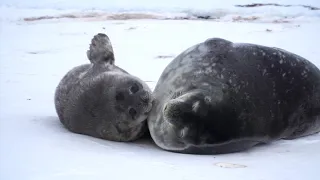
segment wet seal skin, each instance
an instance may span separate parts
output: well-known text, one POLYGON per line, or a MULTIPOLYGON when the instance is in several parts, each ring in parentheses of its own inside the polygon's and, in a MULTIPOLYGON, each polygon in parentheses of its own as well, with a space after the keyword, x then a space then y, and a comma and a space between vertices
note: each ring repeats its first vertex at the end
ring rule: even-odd
POLYGON ((260 143, 266 143, 281 139, 293 139, 313 134, 320 131, 320 71, 316 66, 304 58, 282 49, 247 43, 236 43, 220 38, 211 38, 189 48, 176 57, 164 70, 158 81, 153 93, 155 100, 151 111, 148 117, 148 125, 151 136, 157 145, 164 150, 181 153, 200 154, 216 154, 237 152, 247 150, 260 143))
POLYGON ((102 33, 98 33, 93 37, 87 54, 90 64, 85 64, 72 68, 61 80, 56 89, 54 99, 56 111, 61 122, 68 130, 75 133, 87 135, 112 141, 126 142, 135 140, 141 137, 147 130, 147 123, 146 118, 152 107, 152 92, 146 83, 137 77, 130 74, 114 64, 115 60, 112 46, 108 36, 102 33))

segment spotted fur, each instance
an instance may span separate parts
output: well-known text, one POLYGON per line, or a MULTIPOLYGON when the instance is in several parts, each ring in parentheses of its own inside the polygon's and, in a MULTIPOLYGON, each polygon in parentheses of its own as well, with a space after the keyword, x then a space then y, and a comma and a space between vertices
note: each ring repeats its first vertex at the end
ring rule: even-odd
POLYGON ((212 38, 188 48, 174 59, 165 69, 159 79, 153 93, 155 100, 152 110, 148 118, 148 125, 152 138, 160 148, 170 151, 184 153, 206 154, 227 153, 246 150, 258 144, 271 142, 280 139, 292 139, 320 132, 320 71, 314 64, 302 57, 282 49, 254 44, 242 43, 236 43, 220 38, 212 38))

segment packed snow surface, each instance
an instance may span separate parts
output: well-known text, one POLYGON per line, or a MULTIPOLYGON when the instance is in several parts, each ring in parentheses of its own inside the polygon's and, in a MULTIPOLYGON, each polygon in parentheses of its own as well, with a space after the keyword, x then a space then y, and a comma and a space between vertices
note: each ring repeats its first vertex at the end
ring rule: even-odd
MULTIPOLYGON (((23 18, 35 16, 52 15, 74 12, 82 12, 87 9, 100 7, 100 11, 109 12, 108 8, 121 12, 121 8, 137 10, 144 8, 151 12, 152 8, 172 10, 178 7, 205 11, 214 5, 235 12, 232 5, 263 2, 246 0, 232 1, 194 1, 160 1, 153 4, 147 0, 131 1, 120 0, 114 1, 69 1, 63 0, 35 1, 2 0, 0 4, 0 142, 0 180, 60 180, 119 179, 142 180, 146 179, 161 180, 167 179, 200 180, 217 179, 224 180, 310 180, 317 179, 320 165, 320 133, 295 140, 283 140, 267 145, 259 146, 243 152, 220 155, 190 155, 167 152, 159 148, 149 138, 130 143, 112 142, 69 132, 59 122, 54 106, 53 98, 55 89, 62 77, 74 66, 89 62, 85 53, 93 36, 99 32, 105 33, 110 37, 115 53, 116 59, 115 63, 130 73, 143 79, 153 89, 162 71, 171 60, 188 47, 212 37, 220 37, 236 42, 246 42, 279 47, 303 56, 320 68, 319 35, 320 29, 319 12, 292 8, 292 14, 299 12, 305 15, 290 19, 290 22, 276 23, 272 21, 264 23, 255 22, 186 20, 157 20, 151 19, 123 20, 108 20, 75 18, 28 21, 23 21, 23 18)), ((292 0, 274 1, 269 2, 288 4, 303 4, 319 6, 319 1, 306 0, 301 2, 292 0)))

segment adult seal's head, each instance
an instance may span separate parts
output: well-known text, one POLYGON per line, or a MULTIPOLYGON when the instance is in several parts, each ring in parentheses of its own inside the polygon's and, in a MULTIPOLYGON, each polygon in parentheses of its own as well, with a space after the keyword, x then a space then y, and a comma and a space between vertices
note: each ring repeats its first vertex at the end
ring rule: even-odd
POLYGON ((87 52, 87 56, 91 63, 78 66, 72 69, 63 77, 56 90, 55 95, 55 106, 60 120, 65 127, 73 132, 114 141, 130 141, 138 139, 147 130, 146 121, 147 116, 151 109, 153 100, 150 89, 146 83, 137 77, 131 75, 124 70, 118 67, 114 63, 114 53, 108 36, 100 32, 92 38, 90 48, 87 52))
POLYGON ((153 93, 155 100, 148 118, 148 125, 151 136, 157 145, 164 150, 183 153, 208 154, 228 153, 246 150, 260 143, 266 143, 280 139, 292 139, 313 134, 320 131, 320 70, 310 62, 302 57, 282 49, 253 44, 241 43, 236 43, 220 38, 212 38, 193 46, 183 52, 172 61, 164 70, 158 81, 153 93))

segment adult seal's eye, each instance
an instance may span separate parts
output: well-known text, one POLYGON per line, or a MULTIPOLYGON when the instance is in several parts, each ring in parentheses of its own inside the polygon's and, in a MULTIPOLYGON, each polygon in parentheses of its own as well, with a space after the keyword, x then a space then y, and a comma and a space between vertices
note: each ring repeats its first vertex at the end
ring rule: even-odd
POLYGON ((121 101, 124 100, 124 94, 120 92, 117 92, 116 95, 116 99, 117 101, 121 101))
POLYGON ((139 91, 139 87, 138 84, 134 83, 130 88, 130 92, 133 93, 135 93, 139 91))
POLYGON ((135 117, 137 113, 137 111, 135 109, 131 108, 129 109, 129 113, 133 120, 134 118, 135 120, 135 117))

